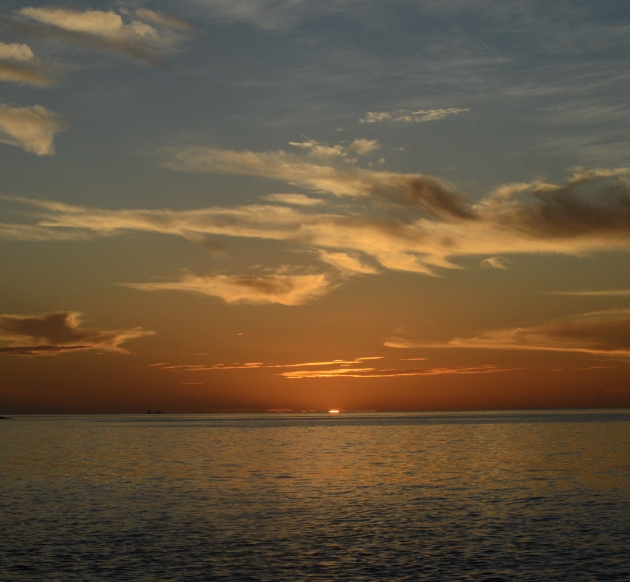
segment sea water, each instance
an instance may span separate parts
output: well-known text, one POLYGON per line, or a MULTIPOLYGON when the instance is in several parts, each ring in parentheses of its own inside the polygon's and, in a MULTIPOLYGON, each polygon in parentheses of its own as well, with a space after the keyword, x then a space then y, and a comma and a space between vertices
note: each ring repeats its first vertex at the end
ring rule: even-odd
POLYGON ((630 411, 427 413, 268 414, 83 416, 16 416, 0 422, 0 579, 13 581, 170 580, 298 581, 303 580, 561 580, 565 581, 630 580, 630 411))

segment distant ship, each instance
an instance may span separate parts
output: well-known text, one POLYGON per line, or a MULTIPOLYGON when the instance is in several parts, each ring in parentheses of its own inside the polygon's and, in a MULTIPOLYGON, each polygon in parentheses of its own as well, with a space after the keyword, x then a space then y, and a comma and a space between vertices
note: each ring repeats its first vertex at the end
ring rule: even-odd
POLYGON ((162 414, 162 412, 161 410, 151 411, 149 408, 146 413, 147 414, 162 414))

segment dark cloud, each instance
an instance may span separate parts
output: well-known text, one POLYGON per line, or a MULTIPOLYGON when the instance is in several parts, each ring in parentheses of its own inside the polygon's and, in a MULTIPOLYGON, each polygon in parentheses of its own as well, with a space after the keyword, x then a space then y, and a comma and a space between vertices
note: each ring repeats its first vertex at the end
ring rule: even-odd
POLYGON ((566 239, 596 236, 627 239, 630 234, 630 183, 621 177, 611 176, 609 172, 576 174, 566 185, 560 186, 541 184, 529 186, 518 199, 509 200, 493 208, 487 217, 500 227, 512 231, 520 232, 532 238, 547 238, 566 239))
POLYGON ((630 309, 593 312, 571 317, 535 326, 486 332, 474 338, 456 338, 443 344, 432 344, 397 338, 390 340, 384 345, 400 348, 475 348, 509 350, 532 350, 585 353, 625 358, 630 358, 630 309))
POLYGON ((389 180, 365 180, 366 189, 373 195, 384 197, 396 202, 400 202, 421 207, 424 211, 433 216, 460 219, 472 219, 477 218, 476 213, 463 197, 456 192, 454 188, 443 184, 439 181, 430 177, 399 174, 393 174, 389 180))
POLYGON ((156 333, 136 328, 120 331, 104 331, 80 327, 80 314, 73 312, 57 312, 47 314, 30 316, 22 315, 0 315, 0 344, 0 354, 9 355, 54 355, 64 352, 94 349, 123 353, 127 351, 120 345, 130 340, 156 333))

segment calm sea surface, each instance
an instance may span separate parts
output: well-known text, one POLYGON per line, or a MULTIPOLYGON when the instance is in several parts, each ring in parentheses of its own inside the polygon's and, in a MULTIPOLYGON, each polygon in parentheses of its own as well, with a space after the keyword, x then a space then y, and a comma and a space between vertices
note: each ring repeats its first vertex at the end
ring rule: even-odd
POLYGON ((630 580, 630 411, 567 412, 298 414, 89 416, 16 416, 0 422, 0 579, 13 581, 176 580, 298 581, 303 580, 561 580, 565 581, 630 580))

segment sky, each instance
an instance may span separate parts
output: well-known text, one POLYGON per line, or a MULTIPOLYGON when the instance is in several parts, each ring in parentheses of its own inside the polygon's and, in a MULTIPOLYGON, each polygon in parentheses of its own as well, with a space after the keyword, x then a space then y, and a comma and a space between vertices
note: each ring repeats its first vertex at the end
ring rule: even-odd
POLYGON ((625 0, 476 0, 232 0, 33 2, 4 0, 0 12, 0 413, 130 413, 145 412, 443 410, 630 407, 630 8, 625 0))

